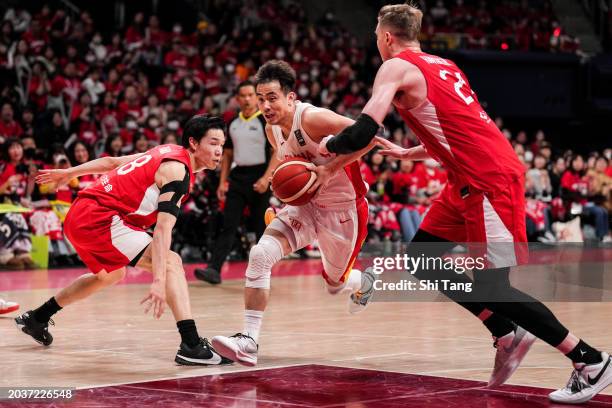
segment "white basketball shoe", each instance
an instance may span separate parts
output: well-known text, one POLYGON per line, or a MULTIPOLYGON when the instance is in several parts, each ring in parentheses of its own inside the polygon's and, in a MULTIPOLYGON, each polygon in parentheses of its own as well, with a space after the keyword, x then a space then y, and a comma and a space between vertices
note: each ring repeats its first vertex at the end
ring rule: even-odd
POLYGON ((243 365, 251 367, 257 364, 258 345, 253 338, 248 335, 242 333, 238 333, 230 337, 222 336, 216 336, 211 339, 211 342, 214 348, 221 356, 243 365))
POLYGON ((612 359, 608 353, 601 352, 602 362, 595 364, 574 363, 574 369, 566 386, 549 394, 549 399, 554 402, 558 403, 573 404, 580 404, 588 401, 612 383, 612 359))

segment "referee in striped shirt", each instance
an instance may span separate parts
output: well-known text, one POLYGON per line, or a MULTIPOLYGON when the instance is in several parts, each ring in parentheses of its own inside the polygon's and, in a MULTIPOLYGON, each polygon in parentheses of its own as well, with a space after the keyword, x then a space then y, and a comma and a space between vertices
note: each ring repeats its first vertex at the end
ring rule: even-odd
POLYGON ((261 237, 265 229, 264 215, 270 199, 269 179, 278 163, 272 147, 267 139, 265 131, 265 119, 257 107, 254 83, 246 81, 239 84, 237 90, 237 100, 240 107, 240 114, 229 124, 228 137, 225 144, 221 167, 220 181, 217 193, 219 200, 225 202, 223 227, 212 251, 212 258, 207 269, 195 269, 195 276, 199 279, 214 284, 221 283, 221 268, 232 248, 245 207, 249 207, 257 238, 261 237), (236 166, 230 170, 233 162, 236 166), (227 184, 229 174, 229 188, 227 184))

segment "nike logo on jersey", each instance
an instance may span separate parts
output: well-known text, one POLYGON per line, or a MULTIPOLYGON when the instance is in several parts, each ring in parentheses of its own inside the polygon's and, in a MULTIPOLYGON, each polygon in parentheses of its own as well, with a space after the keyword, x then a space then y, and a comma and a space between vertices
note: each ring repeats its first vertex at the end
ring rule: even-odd
POLYGON ((610 363, 611 357, 608 357, 608 359, 606 362, 606 363, 599 373, 595 378, 591 378, 590 376, 587 376, 588 382, 591 386, 595 385, 600 379, 606 370, 610 363))
POLYGON ((348 220, 340 221, 340 224, 343 224, 347 222, 351 221, 351 219, 346 219, 348 220))

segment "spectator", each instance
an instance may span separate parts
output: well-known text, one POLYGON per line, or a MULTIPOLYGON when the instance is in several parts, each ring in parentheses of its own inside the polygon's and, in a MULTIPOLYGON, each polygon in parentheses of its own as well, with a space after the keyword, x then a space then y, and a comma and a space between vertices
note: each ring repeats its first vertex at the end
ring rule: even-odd
POLYGON ((100 157, 117 157, 122 156, 123 141, 120 135, 114 134, 108 137, 105 142, 104 151, 100 157))
POLYGON ((591 221, 595 226, 595 232, 598 239, 601 240, 608 239, 609 224, 608 219, 608 211, 603 207, 588 200, 589 188, 589 180, 586 176, 586 168, 584 160, 581 155, 576 155, 571 158, 569 167, 562 176, 561 181, 562 195, 571 207, 571 214, 581 214, 587 221, 591 221))
POLYGON ((21 143, 18 139, 12 138, 14 139, 8 139, 4 144, 2 161, 0 163, 0 195, 11 196, 13 200, 18 202, 18 196, 23 195, 24 191, 22 183, 24 180, 23 174, 18 171, 20 166, 23 162, 24 157, 23 152, 23 147, 21 143))
POLYGON ((149 146, 149 141, 147 137, 141 132, 137 132, 134 136, 133 143, 133 149, 132 153, 143 153, 147 151, 150 147, 149 146))
POLYGON ((532 194, 537 199, 548 200, 549 202, 552 189, 550 179, 547 170, 545 169, 546 163, 546 158, 541 155, 536 155, 533 161, 533 167, 526 172, 526 192, 532 194))
POLYGON ((2 104, 2 107, 0 113, 0 142, 4 142, 5 139, 19 137, 23 134, 23 130, 19 123, 14 120, 14 111, 13 107, 10 103, 6 102, 2 104))

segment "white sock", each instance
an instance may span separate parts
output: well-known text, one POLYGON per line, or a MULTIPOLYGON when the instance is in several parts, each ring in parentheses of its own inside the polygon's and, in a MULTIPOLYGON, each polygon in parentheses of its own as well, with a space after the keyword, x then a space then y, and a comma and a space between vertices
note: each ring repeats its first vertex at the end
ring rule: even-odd
POLYGON ((244 328, 243 333, 248 335, 254 339, 257 344, 263 317, 264 312, 255 310, 245 310, 244 317, 244 328))
POLYGON ((361 288, 362 284, 362 272, 356 269, 352 269, 345 283, 345 287, 350 290, 351 294, 357 291, 361 288))

